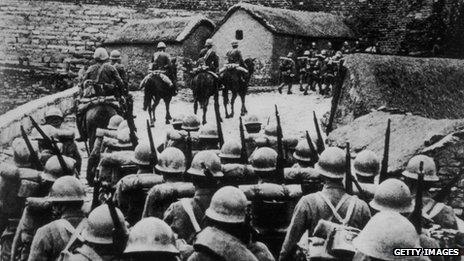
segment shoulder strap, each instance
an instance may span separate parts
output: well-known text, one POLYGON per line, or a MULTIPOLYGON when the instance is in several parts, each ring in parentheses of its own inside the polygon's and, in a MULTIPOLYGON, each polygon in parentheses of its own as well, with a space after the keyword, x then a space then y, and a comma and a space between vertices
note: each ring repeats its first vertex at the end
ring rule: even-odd
POLYGON ((66 260, 66 256, 70 253, 70 249, 71 247, 77 239, 80 239, 80 235, 81 231, 84 227, 85 222, 86 224, 87 219, 85 218, 81 220, 81 221, 76 228, 73 227, 70 222, 64 219, 63 220, 63 224, 64 224, 67 231, 72 233, 72 235, 65 247, 60 254, 60 256, 57 260, 66 260))
POLYGON ((445 204, 440 202, 431 201, 424 207, 423 214, 423 215, 425 218, 432 219, 442 211, 445 206, 445 204))
POLYGON ((101 75, 103 69, 105 64, 102 64, 99 68, 98 73, 97 71, 96 83, 99 83, 101 75))
POLYGON ((338 211, 342 205, 349 197, 349 195, 348 194, 344 194, 335 207, 333 205, 330 201, 323 193, 319 192, 316 194, 319 195, 329 207, 331 210, 333 214, 333 216, 328 220, 330 221, 334 217, 341 223, 343 224, 345 221, 345 219, 341 217, 338 211))
POLYGON ((194 228, 197 233, 201 231, 201 228, 194 214, 193 207, 189 198, 183 198, 179 200, 183 208, 186 212, 189 217, 192 224, 194 228))

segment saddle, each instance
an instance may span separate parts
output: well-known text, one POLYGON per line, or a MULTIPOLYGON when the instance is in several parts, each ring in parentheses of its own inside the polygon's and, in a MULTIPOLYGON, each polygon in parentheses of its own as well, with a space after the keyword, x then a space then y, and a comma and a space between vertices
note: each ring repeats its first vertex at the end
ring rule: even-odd
POLYGON ((172 86, 173 88, 173 83, 171 79, 167 76, 167 71, 165 70, 161 70, 157 69, 155 70, 150 70, 150 73, 144 78, 140 84, 140 87, 144 86, 146 82, 147 81, 151 78, 155 76, 157 76, 171 88, 172 86))

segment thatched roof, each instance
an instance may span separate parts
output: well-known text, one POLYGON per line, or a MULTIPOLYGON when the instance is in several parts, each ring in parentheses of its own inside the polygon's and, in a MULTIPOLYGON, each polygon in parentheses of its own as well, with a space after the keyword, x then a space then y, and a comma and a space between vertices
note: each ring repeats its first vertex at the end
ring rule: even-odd
POLYGON ((383 55, 359 54, 352 54, 345 57, 345 65, 348 71, 344 81, 341 98, 336 115, 336 122, 340 125, 347 124, 357 118, 383 106, 429 118, 440 119, 457 119, 464 118, 464 109, 462 105, 464 101, 464 60, 433 58, 418 58, 383 55))
POLYGON ((389 152, 389 172, 396 172, 402 170, 406 165, 409 159, 415 155, 420 154, 435 155, 431 151, 437 149, 437 147, 446 146, 455 139, 453 135, 458 135, 464 128, 464 120, 440 120, 428 119, 423 117, 403 114, 391 114, 384 112, 376 111, 368 114, 357 119, 351 123, 335 130, 328 136, 328 143, 332 146, 345 147, 346 142, 350 142, 350 146, 353 152, 352 156, 364 149, 368 149, 373 151, 380 157, 382 157, 384 148, 384 137, 388 119, 391 119, 390 154, 389 152))
POLYGON ((181 43, 197 28, 202 25, 209 27, 214 31, 214 23, 210 20, 203 16, 194 16, 190 17, 181 17, 145 20, 132 20, 125 25, 117 32, 109 37, 104 43, 107 44, 152 44, 161 41, 171 43, 181 43))
POLYGON ((245 11, 269 30, 274 33, 278 34, 316 38, 352 38, 355 36, 352 30, 344 23, 343 18, 332 14, 321 12, 313 12, 299 11, 261 6, 244 3, 239 3, 229 9, 225 17, 217 28, 218 28, 227 21, 229 17, 239 10, 245 11))

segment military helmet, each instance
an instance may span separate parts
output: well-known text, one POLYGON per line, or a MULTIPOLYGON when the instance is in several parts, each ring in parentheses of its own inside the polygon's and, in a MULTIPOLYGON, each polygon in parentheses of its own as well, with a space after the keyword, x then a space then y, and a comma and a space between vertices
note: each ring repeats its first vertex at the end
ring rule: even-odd
POLYGON ((430 157, 423 155, 417 155, 412 158, 409 161, 407 165, 405 170, 402 173, 402 175, 408 178, 409 178, 417 180, 418 179, 418 175, 420 172, 420 162, 423 162, 424 181, 432 182, 439 181, 439 177, 437 175, 436 170, 436 166, 434 160, 430 157))
POLYGON ((159 171, 167 173, 181 173, 185 172, 186 166, 186 161, 184 153, 179 149, 174 147, 167 147, 158 157, 158 162, 155 168, 159 171))
POLYGON ((219 156, 221 158, 233 159, 237 159, 241 158, 241 154, 242 146, 240 142, 236 140, 232 139, 225 142, 221 148, 221 150, 219 156))
POLYGON ((174 129, 176 130, 180 130, 182 125, 183 119, 185 116, 183 114, 179 114, 179 115, 174 116, 171 123, 174 129))
POLYGON ((126 120, 123 120, 119 125, 117 129, 118 131, 123 130, 128 128, 128 124, 126 120))
POLYGON ((265 127, 264 134, 268 136, 277 137, 277 125, 275 124, 269 124, 265 127))
POLYGON ((370 177, 374 176, 378 174, 380 169, 380 162, 377 156, 373 151, 369 150, 363 150, 362 152, 358 153, 355 159, 354 163, 354 167, 356 174, 362 176, 366 177, 370 177))
POLYGON ((231 42, 232 47, 237 47, 238 45, 238 41, 235 41, 235 40, 231 42))
POLYGON ((288 58, 293 58, 293 52, 289 52, 287 55, 288 58))
POLYGON ((310 51, 309 50, 305 50, 303 54, 305 56, 309 56, 310 55, 310 51))
MULTIPOLYGON (((64 173, 57 156, 55 155, 48 159, 44 167, 44 172, 42 175, 43 178, 47 180, 54 181, 60 177, 64 176, 64 173)), ((75 169, 76 162, 74 159, 64 156, 62 156, 67 166, 68 170, 70 170, 73 175, 75 171, 75 169)))
POLYGON ((319 161, 315 164, 315 168, 321 175, 329 178, 342 179, 345 177, 346 165, 346 156, 345 151, 339 148, 335 147, 330 147, 325 149, 319 157, 319 161))
POLYGON ((199 138, 202 139, 219 139, 219 137, 216 125, 214 125, 209 123, 200 127, 199 132, 199 138))
POLYGON ((124 129, 120 130, 117 131, 117 135, 118 145, 119 147, 123 147, 127 146, 131 144, 130 133, 129 127, 124 129))
POLYGON ((210 38, 206 40, 205 45, 206 47, 213 46, 213 40, 210 38))
POLYGON ((56 107, 52 107, 46 111, 44 118, 46 119, 50 117, 58 117, 62 119, 64 118, 62 111, 56 107))
POLYGON ((395 211, 401 213, 411 213, 414 207, 412 203, 412 199, 410 191, 407 185, 403 182, 397 179, 390 178, 384 181, 379 185, 375 192, 374 198, 369 204, 372 208, 378 211, 395 211))
POLYGON ((120 125, 124 120, 124 118, 119 115, 115 115, 111 117, 108 124, 107 129, 113 130, 117 130, 120 125))
POLYGON ((318 153, 311 149, 306 139, 300 139, 295 149, 295 152, 293 153, 293 157, 297 160, 305 162, 312 162, 316 160, 313 158, 314 153, 318 153))
POLYGON ((95 60, 106 61, 109 57, 109 56, 105 48, 100 47, 95 50, 93 57, 95 60))
POLYGON ((261 123, 258 116, 253 114, 249 114, 244 120, 244 125, 248 133, 258 133, 261 129, 261 123))
POLYGON ((247 205, 247 199, 243 191, 235 187, 231 186, 227 186, 220 189, 213 195, 209 208, 206 210, 205 215, 209 218, 216 221, 226 223, 242 223, 245 221, 247 205))
POLYGON ((165 43, 163 42, 159 42, 157 45, 157 47, 158 49, 165 48, 167 47, 165 43))
MULTIPOLYGON (((99 244, 113 244, 113 235, 114 225, 113 220, 111 217, 109 208, 107 204, 103 204, 91 211, 88 217, 87 222, 87 227, 83 230, 82 235, 85 241, 92 243, 99 244)), ((122 226, 125 230, 127 229, 122 212, 116 207, 116 212, 119 220, 122 226)))
POLYGON ((182 140, 182 136, 180 132, 176 130, 168 130, 166 136, 167 140, 182 140))
POLYGON ((113 60, 117 60, 121 59, 121 54, 118 50, 114 50, 112 51, 111 51, 110 55, 110 59, 113 60))
POLYGON ((316 42, 312 42, 311 44, 313 47, 317 45, 316 42))
POLYGON ((188 174, 198 176, 203 176, 205 175, 203 165, 212 173, 213 177, 221 177, 223 176, 220 159, 213 151, 207 150, 205 151, 201 151, 196 154, 192 161, 191 166, 187 171, 188 174))
POLYGON ((322 57, 323 56, 326 56, 327 54, 327 50, 323 49, 321 52, 322 57))
POLYGON ((200 127, 200 121, 197 116, 196 116, 192 114, 184 117, 183 119, 181 128, 184 130, 189 131, 198 131, 200 127))
POLYGON ((64 176, 57 179, 53 184, 51 188, 48 196, 46 201, 53 202, 69 202, 84 201, 86 195, 85 193, 85 189, 82 183, 78 179, 73 176, 64 176))
POLYGON ((392 211, 382 211, 373 216, 359 234, 353 241, 353 245, 357 251, 371 257, 383 260, 411 260, 403 256, 394 256, 394 249, 401 248, 420 248, 420 238, 411 222, 400 214, 392 211))
POLYGON ((138 165, 140 165, 149 166, 151 162, 151 158, 152 154, 151 148, 148 142, 139 142, 134 151, 134 155, 132 159, 132 162, 138 165))
POLYGON ((252 169, 256 171, 275 171, 276 169, 277 157, 278 155, 276 151, 271 148, 267 147, 262 147, 255 150, 251 156, 251 161, 252 169))
POLYGON ((16 165, 24 167, 27 167, 31 165, 30 157, 30 153, 28 148, 24 140, 20 138, 15 138, 12 143, 13 155, 14 161, 16 165))
POLYGON ((176 246, 176 238, 170 226, 164 222, 164 221, 154 217, 148 217, 142 219, 133 226, 130 231, 127 245, 124 251, 124 254, 155 252, 159 252, 176 254, 180 253, 176 246))

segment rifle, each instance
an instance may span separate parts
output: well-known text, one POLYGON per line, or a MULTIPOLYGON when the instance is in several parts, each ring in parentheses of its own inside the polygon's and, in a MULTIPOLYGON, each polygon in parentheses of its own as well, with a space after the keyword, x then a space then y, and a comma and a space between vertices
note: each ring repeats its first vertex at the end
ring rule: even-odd
POLYGON ((328 123, 326 129, 326 135, 328 136, 333 129, 333 124, 338 105, 340 100, 343 83, 344 80, 346 75, 346 69, 343 65, 344 61, 342 60, 338 68, 338 83, 335 87, 334 89, 334 93, 332 101, 330 114, 328 123))
POLYGON ((443 202, 449 195, 452 187, 456 186, 458 182, 461 178, 462 174, 460 171, 458 174, 442 187, 442 189, 436 193, 433 197, 434 200, 438 202, 443 202))
POLYGON ((121 253, 122 253, 125 248, 128 239, 128 235, 127 230, 122 224, 123 224, 124 220, 120 220, 113 202, 113 198, 112 196, 105 202, 108 206, 111 218, 112 218, 114 227, 113 232, 113 241, 114 249, 115 249, 121 253))
POLYGON ((221 149, 224 143, 224 137, 221 124, 220 112, 219 111, 219 106, 216 106, 216 103, 214 107, 215 113, 216 122, 218 135, 220 147, 221 149))
POLYGON ((99 195, 101 186, 101 182, 99 179, 99 170, 96 170, 95 175, 94 181, 93 196, 91 206, 91 210, 92 210, 99 206, 99 195))
POLYGON ((388 178, 388 169, 389 153, 390 133, 391 125, 391 121, 392 120, 388 119, 386 133, 385 132, 385 137, 384 152, 381 164, 381 170, 379 176, 379 184, 388 178))
POLYGON ((119 99, 118 100, 120 105, 123 112, 123 115, 128 125, 130 133, 130 139, 132 144, 134 148, 138 145, 138 139, 136 135, 136 131, 137 131, 134 121, 133 110, 133 102, 131 94, 126 96, 122 97, 121 95, 119 99))
POLYGON ((311 138, 308 131, 306 131, 306 139, 308 143, 310 149, 313 153, 314 162, 317 162, 319 159, 319 155, 315 148, 311 138))
POLYGON ((187 140, 186 144, 187 146, 186 163, 186 169, 190 168, 192 160, 193 160, 192 143, 191 135, 189 130, 187 133, 187 140))
POLYGON ((351 195, 353 194, 353 190, 352 183, 353 177, 351 171, 351 161, 350 148, 350 144, 348 141, 346 144, 346 170, 345 183, 345 187, 346 193, 351 195))
POLYGON ((423 189, 424 191, 423 184, 424 176, 423 167, 424 163, 420 161, 419 172, 417 182, 416 194, 415 199, 415 205, 414 209, 409 218, 411 222, 414 226, 415 227, 418 234, 420 235, 422 231, 422 219, 423 197, 423 189))
POLYGON ((238 123, 240 124, 239 127, 241 144, 242 148, 241 149, 241 162, 244 164, 248 164, 248 158, 246 144, 244 130, 242 118, 241 116, 239 119, 240 122, 238 123))
POLYGON ((317 135, 317 142, 316 140, 317 151, 319 154, 323 152, 325 149, 324 142, 319 125, 316 115, 315 111, 313 111, 313 119, 317 135))
POLYGON ((275 105, 275 113, 277 125, 277 150, 278 154, 276 167, 278 175, 282 182, 283 180, 284 182, 284 161, 283 140, 283 136, 282 132, 280 116, 278 110, 277 105, 275 105))
POLYGON ((146 126, 148 135, 149 142, 150 144, 151 154, 150 161, 150 165, 153 166, 158 162, 157 154, 153 138, 151 129, 149 120, 147 118, 146 122, 146 126))
POLYGON ((61 152, 57 146, 57 145, 52 136, 51 140, 40 127, 37 123, 33 118, 34 117, 30 116, 29 117, 34 128, 36 128, 39 133, 42 137, 45 143, 46 143, 46 147, 50 149, 53 154, 57 156, 59 162, 61 167, 64 174, 65 175, 72 175, 71 171, 68 169, 67 165, 62 156, 61 152))
POLYGON ((34 169, 39 171, 43 171, 44 168, 42 164, 39 159, 37 154, 29 140, 27 136, 23 126, 21 124, 20 129, 22 137, 25 142, 30 154, 29 159, 34 169))

